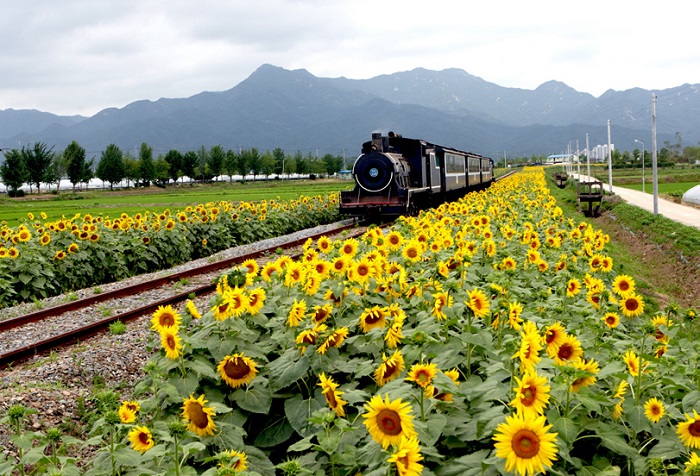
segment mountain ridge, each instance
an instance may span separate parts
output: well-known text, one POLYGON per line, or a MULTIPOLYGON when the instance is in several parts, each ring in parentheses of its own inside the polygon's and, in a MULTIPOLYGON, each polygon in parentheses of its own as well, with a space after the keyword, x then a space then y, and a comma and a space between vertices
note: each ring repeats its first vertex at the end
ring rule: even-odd
MULTIPOLYGON (((40 141, 61 150, 74 139, 95 156, 111 142, 128 151, 146 141, 158 153, 174 148, 183 151, 218 145, 228 148, 255 147, 265 151, 280 147, 289 152, 318 150, 333 153, 358 150, 373 130, 388 130, 492 156, 503 154, 528 156, 561 152, 569 141, 585 141, 585 134, 589 133, 592 145, 607 142, 607 119, 613 123, 613 141, 619 149, 633 149, 637 138, 649 146, 651 92, 638 88, 622 91, 607 91, 598 98, 578 91, 557 80, 547 81, 533 90, 503 87, 456 68, 435 71, 421 68, 359 80, 344 78, 318 78, 304 69, 289 70, 265 63, 237 85, 225 91, 204 91, 186 98, 165 98, 135 101, 121 108, 106 108, 90 117, 64 116, 27 110, 0 110, 0 148, 40 141)), ((700 110, 700 85, 687 84, 659 92, 659 108, 665 115, 657 121, 659 145, 671 140, 680 131, 685 141, 700 142, 700 119, 692 112, 700 110)))

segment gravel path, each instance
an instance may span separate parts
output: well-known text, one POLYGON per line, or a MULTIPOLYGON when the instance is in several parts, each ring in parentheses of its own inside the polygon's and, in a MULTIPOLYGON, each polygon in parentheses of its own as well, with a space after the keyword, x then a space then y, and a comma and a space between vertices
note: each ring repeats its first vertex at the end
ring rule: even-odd
MULTIPOLYGON (((34 408, 38 413, 29 416, 28 427, 36 431, 59 426, 82 438, 83 423, 80 419, 79 410, 93 391, 105 386, 119 391, 123 399, 129 398, 134 385, 143 375, 141 368, 150 356, 150 348, 159 348, 150 329, 150 314, 128 322, 125 334, 103 333, 76 345, 53 351, 50 355, 38 356, 15 367, 0 370, 0 416, 4 416, 11 405, 20 404, 34 408)), ((107 309, 123 311, 144 305, 145 295, 121 298, 118 303, 102 303, 85 310, 62 314, 57 318, 35 324, 26 336, 2 333, 0 347, 17 348, 31 334, 35 335, 49 334, 51 328, 65 327, 90 319, 102 319, 107 309)), ((330 232, 348 221, 296 232, 288 235, 225 250, 212 257, 217 260, 236 257, 265 248, 274 247, 290 240, 303 238, 315 233, 330 232)), ((1 310, 4 319, 32 312, 40 306, 47 307, 63 303, 77 295, 78 299, 95 293, 94 289, 90 288, 67 295, 58 296, 36 303, 25 304, 1 310)), ((211 262, 210 257, 183 264, 173 269, 136 277, 117 283, 100 286, 103 291, 132 284, 211 262)), ((0 425, 0 448, 12 448, 8 441, 8 428, 0 425)), ((209 296, 201 296, 194 299, 198 309, 203 310, 208 307, 209 296)), ((187 287, 172 284, 173 294, 186 291, 187 287)), ((154 291, 163 297, 163 289, 154 291)), ((201 279, 214 279, 209 275, 201 279)))

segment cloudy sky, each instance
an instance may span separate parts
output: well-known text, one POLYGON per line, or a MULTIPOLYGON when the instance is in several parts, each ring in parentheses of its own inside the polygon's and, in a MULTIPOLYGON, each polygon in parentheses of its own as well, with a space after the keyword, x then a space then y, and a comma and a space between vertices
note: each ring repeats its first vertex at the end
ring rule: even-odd
POLYGON ((109 0, 5 0, 0 17, 0 109, 35 109, 65 115, 92 115, 107 107, 123 107, 135 100, 186 97, 202 92, 228 90, 243 80, 265 62, 288 69, 305 69, 316 76, 361 79, 422 67, 435 70, 458 68, 501 86, 532 89, 549 80, 561 81, 577 90, 599 96, 608 89, 623 90, 632 88, 663 89, 689 83, 700 83, 700 53, 695 10, 686 0, 647 3, 627 0, 591 0, 587 2, 502 0, 485 1, 453 0, 109 0))

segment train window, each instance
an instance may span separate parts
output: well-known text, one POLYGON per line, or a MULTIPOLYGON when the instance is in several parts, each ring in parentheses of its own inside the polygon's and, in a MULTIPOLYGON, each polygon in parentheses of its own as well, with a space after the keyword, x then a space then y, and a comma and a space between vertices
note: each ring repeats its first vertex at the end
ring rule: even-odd
POLYGON ((465 168, 464 157, 450 154, 445 154, 446 170, 447 173, 457 173, 464 174, 465 168))

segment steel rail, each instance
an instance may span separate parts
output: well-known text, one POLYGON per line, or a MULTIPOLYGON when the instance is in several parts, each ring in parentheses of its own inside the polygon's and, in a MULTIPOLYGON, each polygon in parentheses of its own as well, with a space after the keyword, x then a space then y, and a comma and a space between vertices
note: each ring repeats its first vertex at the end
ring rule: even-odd
MULTIPOLYGON (((156 311, 160 306, 171 305, 185 301, 191 294, 200 295, 215 292, 216 283, 208 283, 175 295, 155 301, 138 308, 105 318, 28 345, 0 354, 0 369, 28 359, 52 349, 75 343, 104 331, 113 323, 117 321, 126 322, 156 311)), ((248 259, 258 258, 279 248, 286 249, 301 245, 309 239, 316 239, 321 236, 336 234, 354 227, 356 222, 333 229, 260 250, 177 273, 143 283, 147 286, 137 285, 130 286, 104 294, 76 301, 12 319, 13 325, 0 330, 6 330, 84 307, 94 303, 93 298, 102 297, 101 301, 121 297, 160 286, 147 284, 159 283, 165 280, 165 284, 182 277, 194 276, 225 268, 248 259)), ((298 259, 303 253, 292 254, 292 259, 298 259)))

